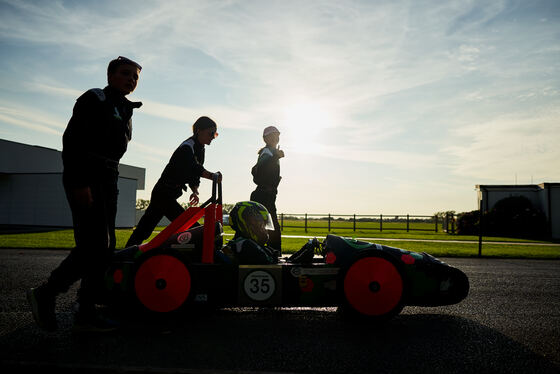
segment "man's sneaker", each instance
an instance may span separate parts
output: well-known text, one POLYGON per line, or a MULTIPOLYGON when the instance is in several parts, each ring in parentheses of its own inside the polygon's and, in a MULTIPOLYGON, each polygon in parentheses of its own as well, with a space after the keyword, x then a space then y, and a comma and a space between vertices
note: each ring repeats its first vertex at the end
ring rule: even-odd
POLYGON ((57 328, 57 324, 55 312, 55 298, 50 296, 46 296, 44 290, 39 287, 30 289, 27 292, 27 299, 31 307, 33 316, 36 323, 39 327, 48 331, 55 331, 57 328))
POLYGON ((87 316, 80 314, 80 312, 75 313, 74 322, 72 331, 76 333, 99 332, 108 332, 117 330, 120 326, 120 323, 114 320, 108 319, 98 315, 97 313, 92 315, 88 314, 87 316))

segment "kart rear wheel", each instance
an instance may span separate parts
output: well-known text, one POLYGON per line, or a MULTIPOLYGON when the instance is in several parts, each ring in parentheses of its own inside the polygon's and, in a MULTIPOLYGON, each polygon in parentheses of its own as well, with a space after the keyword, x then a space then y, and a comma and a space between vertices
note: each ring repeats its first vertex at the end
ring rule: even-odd
POLYGON ((188 297, 191 289, 191 274, 186 264, 173 254, 169 253, 163 253, 150 256, 140 263, 134 278, 134 288, 137 299, 146 309, 154 312, 165 313, 174 311, 178 309, 184 304, 188 297))
POLYGON ((355 260, 341 272, 338 289, 342 291, 342 310, 347 313, 372 320, 385 320, 399 313, 404 306, 405 283, 400 266, 390 255, 380 251, 365 251, 357 256, 355 260))

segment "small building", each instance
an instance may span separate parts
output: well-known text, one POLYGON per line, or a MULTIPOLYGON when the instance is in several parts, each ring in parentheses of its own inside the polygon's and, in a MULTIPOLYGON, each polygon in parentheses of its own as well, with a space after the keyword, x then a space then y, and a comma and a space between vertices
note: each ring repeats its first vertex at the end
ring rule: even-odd
MULTIPOLYGON (((61 152, 57 150, 14 142, 0 139, 0 225, 15 225, 61 227, 72 227, 72 220, 71 211, 67 202, 62 182, 62 174, 63 168, 61 152)), ((133 227, 135 223, 136 191, 144 189, 145 181, 145 169, 124 164, 120 164, 118 186, 119 191, 116 227, 133 227)))
POLYGON ((497 202, 507 197, 524 196, 530 200, 534 208, 541 210, 545 215, 547 219, 552 238, 556 239, 560 239, 560 183, 544 183, 537 185, 475 185, 478 192, 478 199, 479 207, 484 211, 488 211, 492 209, 497 202))

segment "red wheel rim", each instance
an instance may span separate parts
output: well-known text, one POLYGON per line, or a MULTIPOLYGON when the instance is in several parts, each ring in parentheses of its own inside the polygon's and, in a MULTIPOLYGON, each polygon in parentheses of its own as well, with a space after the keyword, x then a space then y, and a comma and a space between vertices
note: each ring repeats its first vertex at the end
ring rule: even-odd
POLYGON ((383 258, 375 257, 367 257, 357 260, 348 270, 344 279, 344 293, 349 304, 357 311, 362 314, 370 316, 379 316, 388 313, 398 305, 401 299, 403 291, 403 282, 400 274, 395 266, 389 261, 383 258))
POLYGON ((135 277, 135 288, 136 294, 140 302, 150 310, 158 312, 170 312, 180 307, 185 301, 189 295, 191 284, 191 279, 190 274, 185 264, 175 257, 168 255, 157 255, 150 258, 143 263, 138 270, 135 277))

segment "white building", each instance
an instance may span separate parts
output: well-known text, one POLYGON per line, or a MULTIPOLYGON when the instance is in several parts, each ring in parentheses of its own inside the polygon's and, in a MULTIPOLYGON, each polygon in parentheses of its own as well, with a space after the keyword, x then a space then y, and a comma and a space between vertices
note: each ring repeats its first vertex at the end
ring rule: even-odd
POLYGON ((479 206, 484 211, 488 211, 493 208, 496 203, 505 198, 515 196, 524 196, 530 200, 534 208, 541 210, 546 216, 553 239, 560 239, 560 183, 543 183, 538 185, 477 185, 479 206))
MULTIPOLYGON (((62 173, 63 169, 61 152, 53 149, 23 144, 0 139, 0 225, 19 225, 65 227, 72 227, 71 211, 67 202, 62 182, 62 173)), ((118 186, 119 191, 116 227, 133 227, 135 223, 136 191, 144 189, 145 179, 145 169, 127 165, 120 164, 118 186)))

